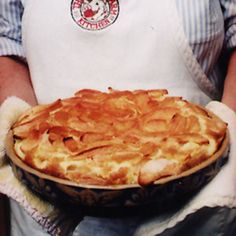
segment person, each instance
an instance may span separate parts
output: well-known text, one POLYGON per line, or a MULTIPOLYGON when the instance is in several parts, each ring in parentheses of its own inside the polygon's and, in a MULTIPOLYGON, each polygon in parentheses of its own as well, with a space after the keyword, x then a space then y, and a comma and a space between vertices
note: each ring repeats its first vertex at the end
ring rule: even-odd
MULTIPOLYGON (((174 0, 157 1, 153 0, 126 1, 120 0, 74 0, 70 1, 46 0, 37 1, 33 0, 0 0, 0 101, 2 102, 9 96, 14 95, 24 100, 31 105, 51 102, 57 99, 71 96, 78 90, 84 88, 91 88, 105 90, 109 87, 116 89, 141 89, 164 88, 168 89, 170 95, 179 96, 204 106, 212 100, 219 100, 236 112, 236 101, 235 97, 236 87, 236 0, 174 0)), ((236 222, 235 206, 231 207, 201 208, 196 214, 192 214, 175 227, 163 232, 163 235, 188 235, 187 229, 192 223, 197 227, 191 227, 192 235, 210 235, 218 227, 222 226, 224 231, 222 235, 234 235, 236 231, 232 225, 236 222), (200 216, 203 221, 200 227, 195 220, 200 216), (219 221, 221 224, 210 223, 219 221)), ((101 219, 94 217, 88 217, 83 220, 76 229, 77 235, 154 235, 153 223, 142 231, 140 224, 146 224, 139 216, 133 219, 101 219)), ((29 235, 48 235, 45 231, 32 220, 16 202, 10 199, 11 209, 11 232, 12 236, 29 235)))

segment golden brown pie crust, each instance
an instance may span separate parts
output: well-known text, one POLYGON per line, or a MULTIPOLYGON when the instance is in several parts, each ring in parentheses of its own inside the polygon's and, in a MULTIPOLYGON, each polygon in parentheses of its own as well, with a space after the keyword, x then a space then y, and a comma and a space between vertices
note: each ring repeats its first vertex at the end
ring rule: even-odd
POLYGON ((227 124, 211 113, 199 106, 184 100, 180 97, 172 97, 167 95, 167 90, 150 90, 118 91, 110 89, 108 93, 87 89, 77 91, 74 97, 56 101, 52 104, 35 106, 21 116, 12 128, 14 140, 14 149, 18 157, 26 164, 44 173, 81 184, 101 185, 105 186, 110 185, 135 184, 146 185, 164 177, 177 175, 205 161, 218 151, 226 134, 227 124))

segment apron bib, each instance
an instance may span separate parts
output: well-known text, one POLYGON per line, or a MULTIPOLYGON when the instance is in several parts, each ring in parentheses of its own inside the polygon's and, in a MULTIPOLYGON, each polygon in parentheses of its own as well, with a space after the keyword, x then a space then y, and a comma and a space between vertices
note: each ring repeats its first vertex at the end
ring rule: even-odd
POLYGON ((217 98, 216 89, 211 84, 195 59, 184 35, 183 29, 178 17, 177 11, 173 1, 169 0, 107 0, 74 0, 70 1, 62 0, 42 0, 38 1, 32 0, 26 0, 23 21, 23 43, 29 65, 32 81, 39 103, 46 103, 51 102, 59 98, 70 97, 79 89, 89 88, 106 91, 109 86, 116 90, 131 89, 168 89, 170 96, 180 96, 191 101, 205 105, 212 98, 217 98))

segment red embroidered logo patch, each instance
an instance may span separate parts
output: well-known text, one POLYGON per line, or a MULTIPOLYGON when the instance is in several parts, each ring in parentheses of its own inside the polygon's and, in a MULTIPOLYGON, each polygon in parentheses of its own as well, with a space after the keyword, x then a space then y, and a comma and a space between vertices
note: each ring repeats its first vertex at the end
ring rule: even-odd
POLYGON ((71 13, 74 20, 79 26, 85 29, 90 30, 98 30, 103 29, 109 26, 115 22, 119 14, 119 4, 118 0, 72 0, 71 7, 71 13))

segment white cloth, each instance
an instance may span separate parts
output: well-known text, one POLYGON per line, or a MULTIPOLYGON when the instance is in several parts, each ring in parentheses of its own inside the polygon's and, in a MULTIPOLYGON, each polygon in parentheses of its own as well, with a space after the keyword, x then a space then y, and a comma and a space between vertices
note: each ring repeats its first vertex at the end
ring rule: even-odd
POLYGON ((1 105, 0 110, 0 157, 0 166, 2 166, 4 162, 5 150, 5 143, 4 145, 6 135, 9 130, 13 124, 22 113, 26 110, 30 108, 29 104, 28 104, 22 100, 17 98, 18 97, 12 97, 8 99, 1 105), (11 107, 11 109, 8 108, 11 107))
MULTIPOLYGON (((23 43, 28 61, 33 84, 39 103, 48 103, 56 99, 71 96, 77 89, 90 88, 105 90, 110 86, 116 89, 148 89, 167 88, 171 96, 182 96, 186 99, 204 105, 217 96, 217 91, 209 81, 196 60, 187 42, 174 2, 170 0, 161 1, 153 0, 130 0, 108 1, 108 4, 119 3, 119 13, 116 20, 106 28, 97 30, 90 30, 82 28, 73 20, 71 13, 71 3, 76 3, 78 15, 83 7, 83 1, 45 0, 38 1, 32 0, 27 0, 25 4, 25 10, 23 18, 23 43)), ((161 224, 152 221, 143 225, 136 231, 137 235, 150 234, 171 227, 185 217, 176 214, 172 221, 161 224)), ((76 235, 85 235, 85 227, 93 235, 99 232, 94 229, 91 218, 87 218, 76 229, 76 235)), ((124 221, 117 222, 93 218, 94 222, 98 222, 100 228, 106 229, 125 225, 124 221)), ((185 215, 191 213, 188 208, 184 208, 185 215)), ((193 205, 194 210, 202 204, 193 205)), ((99 4, 102 1, 96 0, 99 4)), ((27 228, 24 233, 27 235, 27 228)), ((34 233, 37 235, 37 228, 34 233)), ((90 3, 94 4, 95 0, 90 3)))

